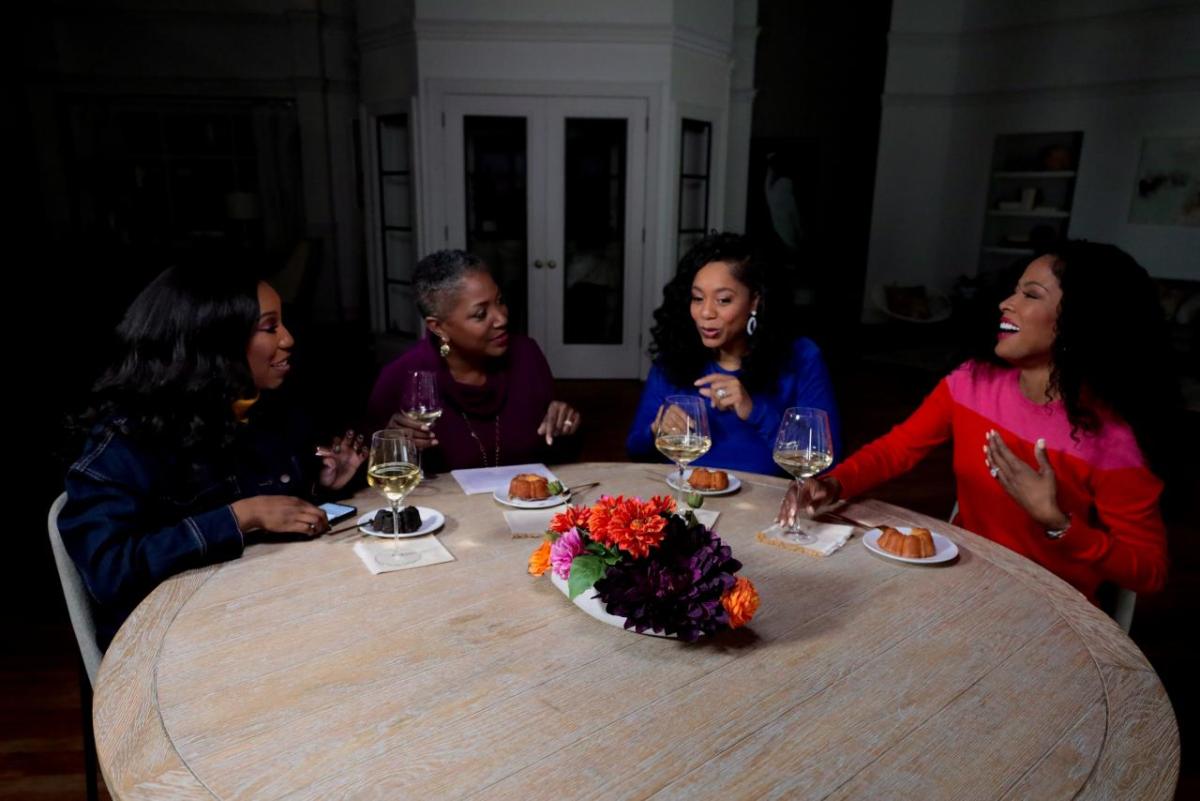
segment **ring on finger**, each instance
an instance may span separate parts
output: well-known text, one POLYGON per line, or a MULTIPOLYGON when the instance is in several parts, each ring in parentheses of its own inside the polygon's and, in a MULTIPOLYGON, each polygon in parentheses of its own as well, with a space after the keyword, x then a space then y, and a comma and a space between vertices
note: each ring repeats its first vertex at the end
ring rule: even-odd
POLYGON ((728 394, 727 390, 722 387, 717 389, 715 394, 718 399, 724 399, 728 394))
POLYGON ((990 468, 989 472, 993 479, 998 478, 1000 471, 1001 470, 997 467, 994 466, 990 468))

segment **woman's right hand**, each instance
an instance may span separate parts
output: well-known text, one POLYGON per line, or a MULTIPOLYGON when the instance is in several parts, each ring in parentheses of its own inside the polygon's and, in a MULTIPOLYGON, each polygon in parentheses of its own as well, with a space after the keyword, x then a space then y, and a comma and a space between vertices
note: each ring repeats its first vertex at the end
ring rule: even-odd
POLYGON ((840 497, 842 488, 837 479, 830 477, 823 478, 810 478, 799 485, 793 481, 790 485, 781 506, 776 522, 783 526, 794 528, 802 514, 812 518, 820 508, 836 502, 840 497))
POLYGON ((669 406, 661 405, 655 419, 651 425, 651 434, 656 438, 659 434, 674 433, 682 433, 687 431, 689 420, 686 413, 678 406, 674 405, 669 406))
POLYGON ((404 429, 410 434, 417 448, 421 450, 438 445, 438 441, 434 432, 432 424, 418 422, 401 412, 393 413, 386 426, 387 429, 404 429))
POLYGON ((328 518, 323 510, 297 497, 285 495, 259 495, 232 502, 231 507, 239 528, 243 531, 263 530, 279 533, 295 533, 315 536, 325 533, 329 528, 328 518))

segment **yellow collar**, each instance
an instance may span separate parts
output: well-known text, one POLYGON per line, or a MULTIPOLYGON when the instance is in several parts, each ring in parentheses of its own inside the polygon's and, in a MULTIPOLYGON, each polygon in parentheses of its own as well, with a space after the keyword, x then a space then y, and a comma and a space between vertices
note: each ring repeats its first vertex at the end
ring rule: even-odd
POLYGON ((235 418, 239 423, 245 423, 250 409, 258 401, 260 396, 257 394, 252 398, 235 400, 232 405, 235 418))

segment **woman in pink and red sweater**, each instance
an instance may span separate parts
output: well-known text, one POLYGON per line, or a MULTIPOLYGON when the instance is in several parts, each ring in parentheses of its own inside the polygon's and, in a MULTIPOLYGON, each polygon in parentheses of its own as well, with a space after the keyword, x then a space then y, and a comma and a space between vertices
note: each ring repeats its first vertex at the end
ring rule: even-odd
POLYGON ((958 524, 1021 553, 1069 582, 1095 603, 1097 587, 1105 581, 1139 592, 1161 590, 1167 573, 1166 535, 1158 503, 1164 485, 1151 467, 1170 436, 1168 428, 1178 387, 1165 363, 1167 344, 1161 310, 1150 277, 1131 257, 1112 245, 1070 240, 1028 264, 1012 295, 1002 302, 990 354, 964 363, 941 381, 912 416, 820 478, 812 479, 785 500, 783 515, 859 494, 910 469, 933 448, 952 438, 959 513, 958 524))

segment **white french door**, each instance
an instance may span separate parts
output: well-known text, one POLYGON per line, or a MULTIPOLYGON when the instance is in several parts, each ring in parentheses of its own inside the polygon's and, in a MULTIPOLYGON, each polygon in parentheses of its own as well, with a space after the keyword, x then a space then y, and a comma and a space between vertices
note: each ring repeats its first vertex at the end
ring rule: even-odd
POLYGON ((538 339, 556 376, 566 378, 634 378, 640 375, 638 328, 641 317, 640 290, 644 256, 647 100, 631 98, 584 98, 449 94, 445 96, 444 189, 447 244, 474 252, 490 263, 510 304, 512 328, 538 339))

